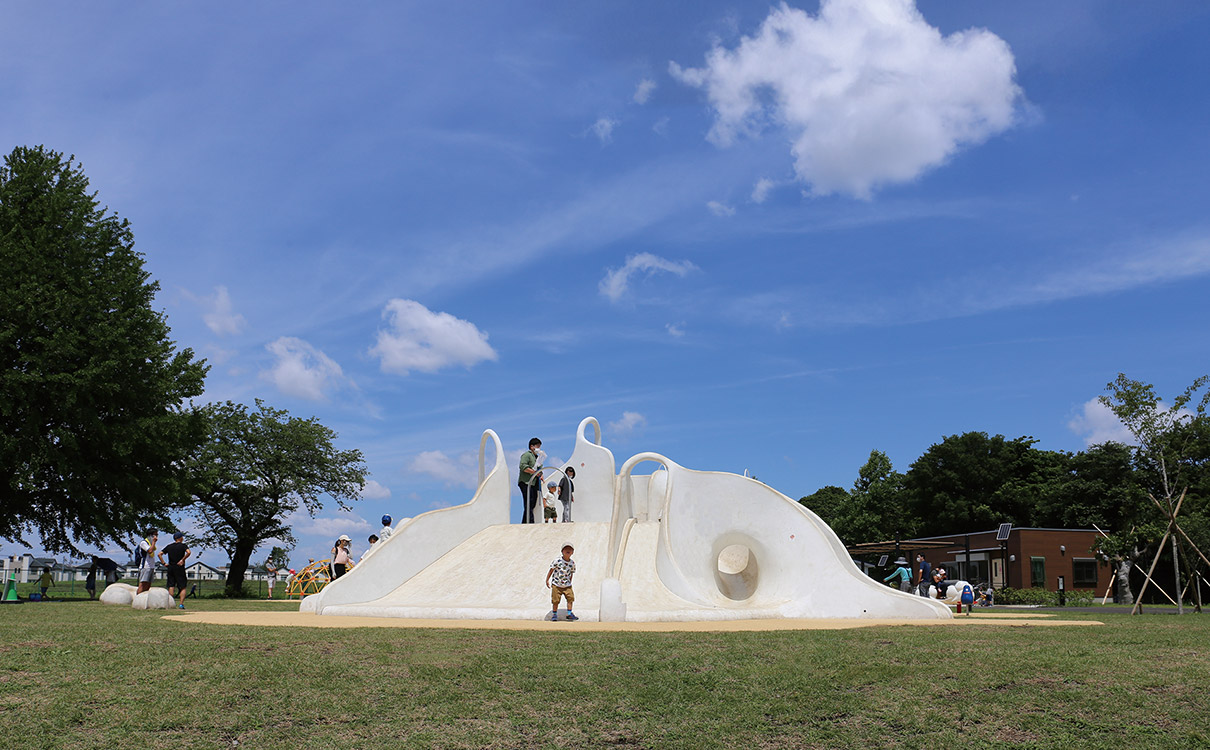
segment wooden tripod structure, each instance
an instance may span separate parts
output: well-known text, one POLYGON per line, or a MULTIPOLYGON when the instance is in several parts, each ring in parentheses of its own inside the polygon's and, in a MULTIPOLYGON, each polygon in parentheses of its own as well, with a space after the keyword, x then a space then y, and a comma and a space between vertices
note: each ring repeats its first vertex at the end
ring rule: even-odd
MULTIPOLYGON (((1149 493, 1148 496, 1161 512, 1168 520, 1168 525, 1151 565, 1145 576, 1144 584, 1137 597, 1131 615, 1136 614, 1141 610, 1143 594, 1152 580, 1152 576, 1162 554, 1166 543, 1171 539, 1174 559, 1174 566, 1178 572, 1176 586, 1179 590, 1179 563, 1177 559, 1178 536, 1210 567, 1210 561, 1185 533, 1176 520, 1186 494, 1183 490, 1175 505, 1166 506, 1149 493)), ((1201 612, 1201 594, 1200 582, 1194 585, 1196 612, 1201 612)), ((1183 591, 1178 591, 1178 597, 1175 603, 1178 608, 1178 612, 1183 613, 1183 591)), ((1191 581, 1200 579, 1195 565, 1191 581)))

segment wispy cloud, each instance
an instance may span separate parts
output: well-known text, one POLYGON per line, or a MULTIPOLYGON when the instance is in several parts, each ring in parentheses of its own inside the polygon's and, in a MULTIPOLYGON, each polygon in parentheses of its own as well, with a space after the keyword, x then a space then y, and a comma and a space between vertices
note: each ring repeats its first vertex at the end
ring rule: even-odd
POLYGON ((728 217, 733 216, 736 212, 734 208, 726 204, 716 201, 710 201, 707 203, 707 207, 715 216, 722 217, 728 217))
POLYGON ((668 272, 682 277, 698 268, 691 261, 672 261, 647 253, 640 253, 628 257, 622 267, 617 269, 609 269, 599 285, 599 290, 602 295, 615 302, 622 298, 627 292, 632 276, 640 273, 650 275, 659 272, 668 272))
POLYGON ((765 178, 760 178, 754 185, 751 195, 752 202, 759 204, 763 203, 767 198, 772 189, 776 186, 772 180, 765 178))
POLYGON ((239 334, 244 329, 246 322, 242 315, 234 312, 233 305, 228 290, 226 286, 216 286, 215 295, 209 300, 212 306, 211 310, 203 315, 203 320, 209 329, 218 336, 239 334))
POLYGON ((391 490, 387 487, 372 479, 368 479, 360 495, 364 499, 385 499, 391 497, 391 490))
POLYGON ((342 386, 348 382, 339 365, 325 354, 304 340, 292 337, 282 337, 266 345, 266 349, 277 359, 271 369, 261 372, 261 377, 271 382, 284 394, 313 401, 322 401, 327 399, 329 391, 342 386))
POLYGON ((616 436, 621 437, 630 435, 646 426, 647 420, 645 416, 640 413, 631 411, 624 411, 620 419, 616 421, 608 423, 608 427, 611 433, 616 436))
POLYGON ((464 452, 452 458, 441 451, 423 451, 408 461, 407 470, 412 473, 423 475, 439 480, 448 486, 455 486, 473 489, 478 486, 478 460, 476 455, 470 452, 464 452))
POLYGON ((633 96, 633 101, 638 104, 642 105, 647 103, 657 86, 656 82, 647 78, 643 78, 638 84, 633 96))
POLYGON ((665 327, 669 335, 678 338, 685 336, 684 323, 680 322, 681 323, 668 323, 665 327))
POLYGON ((406 376, 412 370, 431 373, 452 365, 460 365, 469 368, 480 362, 498 359, 497 353, 488 343, 488 335, 471 323, 444 312, 433 312, 417 301, 393 298, 384 308, 383 317, 389 320, 388 328, 379 331, 376 345, 370 349, 370 354, 380 358, 382 371, 406 376))
POLYGON ((608 145, 612 140, 613 129, 619 124, 618 120, 606 117, 601 117, 590 127, 590 131, 596 136, 602 145, 608 145))
POLYGON ((1014 80, 1015 64, 1009 45, 986 29, 971 29, 945 36, 926 22, 913 3, 896 0, 823 0, 817 16, 784 4, 774 8, 755 34, 743 37, 733 50, 716 44, 702 68, 684 68, 673 61, 668 68, 675 79, 704 90, 717 116, 708 138, 719 146, 728 146, 739 136, 755 136, 768 127, 784 127, 791 140, 796 174, 816 196, 839 192, 866 199, 879 184, 909 181, 939 165, 964 145, 978 144, 1011 126, 1022 94, 1014 80))

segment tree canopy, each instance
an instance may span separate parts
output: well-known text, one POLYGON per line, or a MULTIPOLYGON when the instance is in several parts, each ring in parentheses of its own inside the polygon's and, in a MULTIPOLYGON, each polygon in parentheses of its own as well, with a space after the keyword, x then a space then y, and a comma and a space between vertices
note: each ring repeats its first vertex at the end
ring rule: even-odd
POLYGON ((18 147, 5 157, 0 173, 0 473, 0 537, 26 544, 22 536, 35 529, 47 551, 80 553, 79 544, 103 545, 154 521, 165 524, 169 508, 182 497, 179 470, 183 458, 200 437, 200 422, 182 410, 184 401, 201 393, 206 369, 189 348, 176 352, 165 317, 151 306, 159 285, 149 279, 128 222, 100 206, 83 171, 73 158, 41 147, 18 147))
POLYGON ((323 496, 331 497, 342 509, 358 498, 368 473, 360 451, 335 449, 336 433, 316 420, 291 417, 286 411, 271 408, 258 399, 255 410, 232 402, 208 405, 197 410, 207 426, 207 439, 187 462, 194 502, 192 510, 204 532, 198 539, 202 544, 227 550, 231 561, 226 587, 229 593, 239 595, 251 555, 262 542, 277 538, 292 547, 295 540, 287 521, 300 508, 312 516, 323 507, 323 496))

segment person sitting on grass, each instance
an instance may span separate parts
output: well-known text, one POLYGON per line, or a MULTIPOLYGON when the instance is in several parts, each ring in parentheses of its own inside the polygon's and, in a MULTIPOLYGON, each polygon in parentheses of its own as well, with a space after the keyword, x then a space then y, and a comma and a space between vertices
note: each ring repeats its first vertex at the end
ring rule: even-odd
POLYGON ((565 598, 567 603, 567 620, 572 621, 578 620, 572 610, 574 602, 574 592, 572 586, 572 578, 575 572, 575 562, 570 558, 575 548, 570 544, 565 544, 562 549, 562 556, 552 562, 545 581, 546 586, 551 589, 552 610, 549 617, 550 621, 557 621, 558 609, 561 598, 565 598))

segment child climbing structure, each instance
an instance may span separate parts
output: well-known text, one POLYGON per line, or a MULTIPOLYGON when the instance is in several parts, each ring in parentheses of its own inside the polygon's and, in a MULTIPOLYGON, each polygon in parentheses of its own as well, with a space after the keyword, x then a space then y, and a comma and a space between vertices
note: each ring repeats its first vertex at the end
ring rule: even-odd
POLYGON ((690 470, 657 453, 638 453, 616 468, 613 452, 601 445, 599 423, 590 416, 579 424, 573 456, 564 464, 576 468, 574 524, 510 524, 510 498, 515 478, 497 434, 486 429, 480 441, 478 486, 469 503, 408 518, 360 566, 301 602, 301 611, 333 616, 348 615, 449 619, 542 619, 549 611, 543 577, 564 543, 576 550, 576 613, 584 620, 623 621, 697 621, 780 618, 948 619, 953 616, 943 603, 887 588, 860 572, 833 531, 809 509, 759 481, 731 473, 690 470), (494 449, 495 463, 489 470, 484 459, 489 441, 494 449))

